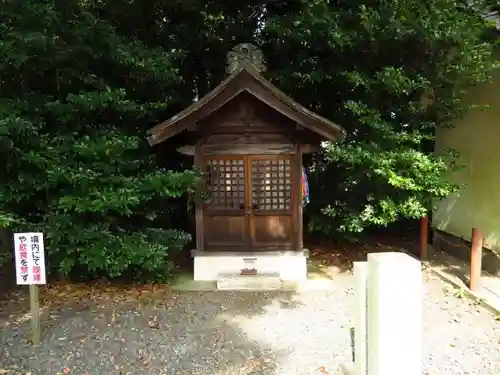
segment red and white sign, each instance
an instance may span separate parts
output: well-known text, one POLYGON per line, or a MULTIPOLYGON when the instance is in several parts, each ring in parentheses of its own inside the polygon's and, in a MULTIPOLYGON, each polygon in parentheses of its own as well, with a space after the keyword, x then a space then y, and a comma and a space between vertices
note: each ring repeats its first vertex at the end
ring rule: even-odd
POLYGON ((14 248, 17 285, 46 284, 46 274, 44 250, 43 233, 14 233, 14 248))

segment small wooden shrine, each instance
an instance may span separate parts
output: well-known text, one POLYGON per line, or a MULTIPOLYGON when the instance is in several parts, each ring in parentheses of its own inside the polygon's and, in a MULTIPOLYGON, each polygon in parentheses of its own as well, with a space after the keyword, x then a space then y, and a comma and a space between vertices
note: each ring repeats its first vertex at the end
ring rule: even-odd
POLYGON ((307 278, 306 260, 308 252, 303 249, 302 203, 302 155, 318 150, 322 140, 342 140, 345 132, 340 126, 314 113, 291 99, 261 75, 265 68, 261 52, 250 44, 239 44, 228 55, 228 76, 216 88, 181 112, 169 119, 148 130, 148 140, 151 146, 158 144, 182 132, 188 132, 193 142, 178 149, 181 153, 193 156, 195 167, 204 173, 205 178, 204 189, 207 199, 196 206, 196 249, 192 252, 195 264, 195 280, 216 280, 220 274, 277 274, 282 280, 294 280, 307 278))

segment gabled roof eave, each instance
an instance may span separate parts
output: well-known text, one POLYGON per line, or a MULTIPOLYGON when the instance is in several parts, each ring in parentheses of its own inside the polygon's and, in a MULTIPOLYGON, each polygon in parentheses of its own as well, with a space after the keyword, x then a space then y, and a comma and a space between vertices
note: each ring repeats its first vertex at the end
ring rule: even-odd
MULTIPOLYGON (((245 66, 237 70, 231 74, 216 87, 198 101, 193 103, 178 114, 148 130, 148 141, 151 146, 155 145, 181 132, 189 127, 194 122, 199 121, 197 114, 207 105, 208 105, 220 95, 226 95, 227 97, 219 106, 215 106, 205 113, 203 118, 214 112, 225 104, 230 100, 239 95, 244 91, 248 92, 257 99, 273 107, 272 103, 268 103, 262 96, 255 93, 250 87, 234 87, 230 89, 231 83, 237 80, 239 76, 246 74, 250 75, 253 80, 267 91, 271 92, 274 98, 295 111, 308 118, 316 124, 315 128, 310 128, 310 130, 317 133, 330 140, 341 140, 345 138, 345 131, 342 127, 306 108, 292 99, 271 83, 250 66, 245 66), (228 88, 229 92, 225 92, 228 88)), ((287 113, 281 113, 290 118, 287 113)))

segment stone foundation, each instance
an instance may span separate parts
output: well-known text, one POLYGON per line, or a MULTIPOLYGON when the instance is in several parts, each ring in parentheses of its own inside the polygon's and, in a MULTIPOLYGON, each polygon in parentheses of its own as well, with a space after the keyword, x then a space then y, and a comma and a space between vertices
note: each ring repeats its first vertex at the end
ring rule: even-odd
POLYGON ((222 274, 218 276, 217 285, 217 290, 246 290, 257 291, 280 290, 283 288, 283 282, 278 274, 265 274, 246 276, 232 274, 226 275, 222 274))
POLYGON ((307 250, 297 251, 279 251, 257 252, 213 252, 193 250, 191 255, 194 259, 194 281, 216 281, 220 275, 240 275, 242 270, 249 269, 255 269, 258 275, 263 274, 277 274, 284 281, 300 281, 307 280, 307 259, 309 254, 307 250))

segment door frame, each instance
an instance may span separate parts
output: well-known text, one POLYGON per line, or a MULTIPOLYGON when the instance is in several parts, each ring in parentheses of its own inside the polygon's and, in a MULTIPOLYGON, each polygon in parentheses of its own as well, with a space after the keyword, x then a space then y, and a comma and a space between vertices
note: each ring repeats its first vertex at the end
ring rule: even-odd
MULTIPOLYGON (((202 204, 203 227, 204 249, 207 250, 211 250, 211 248, 222 251, 246 251, 248 247, 248 220, 246 216, 245 209, 247 199, 246 194, 246 162, 245 155, 225 154, 218 155, 204 155, 202 166, 203 170, 206 170, 209 166, 210 161, 215 160, 243 160, 243 171, 244 201, 243 205, 240 209, 216 208, 211 207, 211 204, 206 202, 202 204), (208 243, 208 237, 206 234, 208 217, 217 217, 215 216, 232 217, 244 217, 244 231, 243 235, 244 241, 241 243, 232 243, 216 242, 208 243)), ((210 185, 209 181, 206 185, 210 185)))
POLYGON ((246 176, 248 183, 248 198, 251 211, 248 217, 248 224, 249 248, 254 251, 256 250, 267 251, 276 248, 282 249, 292 247, 294 235, 293 232, 295 227, 294 202, 294 185, 298 182, 294 181, 293 165, 294 159, 292 154, 260 154, 258 155, 247 155, 248 177, 246 176), (290 198, 284 197, 286 199, 290 199, 290 205, 289 209, 283 210, 258 209, 253 206, 253 180, 252 161, 255 160, 289 160, 290 166, 290 198), (286 244, 264 242, 260 243, 257 241, 256 224, 257 218, 265 216, 289 216, 292 224, 290 229, 292 232, 290 236, 292 240, 290 246, 284 245, 286 244))
MULTIPOLYGON (((264 251, 269 250, 275 247, 282 248, 287 246, 274 245, 264 244, 266 243, 259 244, 256 240, 255 221, 255 217, 269 216, 278 215, 291 217, 292 225, 292 234, 291 232, 292 243, 291 248, 295 242, 296 218, 297 211, 295 210, 296 202, 296 185, 300 185, 300 181, 295 172, 296 171, 294 154, 260 154, 256 155, 252 154, 247 155, 223 154, 216 155, 204 155, 203 162, 203 167, 207 168, 211 160, 243 160, 244 182, 244 207, 240 210, 211 208, 209 203, 203 204, 203 216, 205 221, 206 216, 244 216, 244 231, 243 236, 244 240, 242 244, 229 244, 219 243, 211 244, 205 243, 205 248, 215 247, 221 250, 227 248, 227 250, 254 251, 264 251), (290 198, 290 209, 286 210, 259 210, 253 207, 253 186, 252 163, 255 160, 290 160, 291 172, 290 181, 291 185, 290 198)), ((206 235, 202 236, 206 239, 206 235)))

